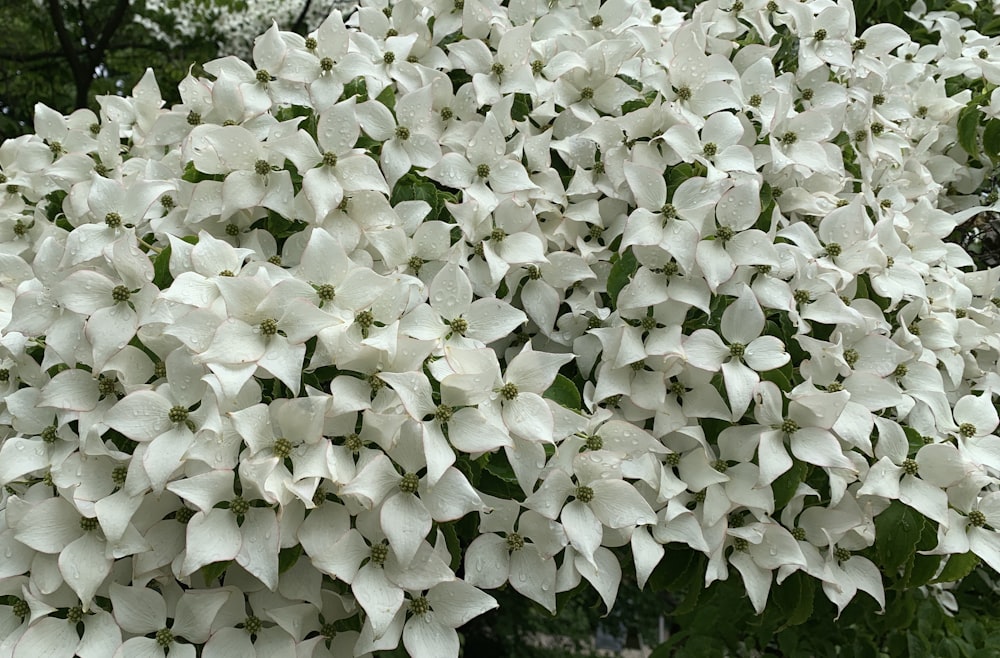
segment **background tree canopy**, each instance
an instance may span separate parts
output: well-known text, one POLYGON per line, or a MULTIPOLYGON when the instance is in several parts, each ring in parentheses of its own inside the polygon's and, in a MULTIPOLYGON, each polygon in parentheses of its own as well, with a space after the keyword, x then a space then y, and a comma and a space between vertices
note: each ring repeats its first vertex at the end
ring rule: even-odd
POLYGON ((265 30, 273 19, 285 28, 305 34, 336 6, 345 8, 355 4, 341 0, 297 0, 291 1, 257 0, 9 0, 0 4, 0 111, 0 140, 32 131, 34 107, 38 101, 66 114, 79 107, 97 108, 96 97, 107 94, 128 94, 148 67, 153 68, 163 91, 168 104, 178 102, 177 85, 194 65, 222 55, 250 56, 253 37, 265 30))

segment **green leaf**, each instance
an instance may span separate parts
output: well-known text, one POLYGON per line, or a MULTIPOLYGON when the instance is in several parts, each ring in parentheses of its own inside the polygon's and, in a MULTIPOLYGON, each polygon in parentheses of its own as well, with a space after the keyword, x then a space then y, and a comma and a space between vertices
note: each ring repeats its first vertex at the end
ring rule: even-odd
POLYGON ((394 112, 396 99, 394 87, 390 85, 385 87, 381 93, 376 98, 376 100, 394 112))
POLYGON ((558 373, 553 383, 541 396, 552 400, 565 407, 576 411, 580 411, 582 402, 580 392, 575 384, 568 378, 558 373))
POLYGON ((279 574, 287 571, 295 565, 302 553, 303 549, 300 543, 296 545, 280 550, 279 555, 279 574))
POLYGON ((169 270, 169 262, 171 255, 171 247, 166 245, 154 260, 154 275, 153 282, 161 291, 166 289, 173 283, 173 278, 169 270))
POLYGON ((979 155, 978 136, 978 130, 980 111, 977 103, 974 99, 964 108, 960 111, 957 125, 958 133, 958 141, 962 148, 970 155, 974 157, 979 155))
POLYGON ((638 262, 630 248, 613 265, 608 276, 607 290, 612 302, 612 306, 616 307, 619 293, 629 282, 632 276, 638 268, 638 262))
POLYGON ((908 571, 906 579, 906 586, 911 588, 921 586, 927 584, 936 574, 942 560, 942 556, 938 555, 924 555, 916 554, 908 567, 908 571))
POLYGON ((956 581, 964 578, 980 563, 980 558, 971 552, 961 554, 956 554, 951 556, 941 573, 932 583, 939 583, 956 581))
POLYGON ((775 509, 782 509, 792 499, 799 485, 806 477, 808 470, 807 465, 803 462, 797 460, 793 460, 793 466, 786 472, 780 476, 773 482, 771 487, 774 494, 775 509))
POLYGON ((988 122, 983 134, 983 147, 986 154, 994 161, 1000 160, 1000 119, 996 118, 992 118, 988 122))
POLYGON ((875 550, 886 572, 894 572, 905 564, 915 552, 923 530, 924 517, 911 508, 897 501, 893 501, 890 506, 875 518, 876 534, 875 550))
POLYGON ((232 560, 227 561, 215 562, 204 566, 199 570, 202 574, 206 586, 216 584, 232 563, 232 560))
POLYGON ((532 110, 531 98, 528 94, 520 93, 515 93, 511 109, 511 120, 520 122, 526 119, 532 110))
POLYGON ((784 627, 796 626, 805 622, 812 616, 815 587, 815 581, 802 572, 795 572, 779 585, 772 590, 772 599, 774 603, 780 610, 785 618, 784 627))

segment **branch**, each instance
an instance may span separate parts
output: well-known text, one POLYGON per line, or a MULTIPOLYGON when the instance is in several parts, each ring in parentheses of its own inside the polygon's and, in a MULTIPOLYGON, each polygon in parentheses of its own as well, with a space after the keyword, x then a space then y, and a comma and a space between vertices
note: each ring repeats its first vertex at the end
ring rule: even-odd
POLYGON ((0 60, 6 61, 27 63, 36 61, 61 58, 65 56, 65 53, 61 52, 35 53, 16 53, 0 52, 0 60))
POLYGON ((118 0, 114 10, 106 22, 97 43, 92 52, 93 54, 91 60, 95 66, 104 59, 104 54, 114 34, 122 23, 131 4, 131 0, 118 0))
POLYGON ((297 33, 301 34, 305 27, 305 22, 312 0, 306 0, 305 4, 298 17, 291 27, 291 31, 297 33))
POLYGON ((62 11, 60 0, 48 0, 49 11, 58 40, 62 49, 62 54, 67 60, 76 77, 80 69, 80 62, 76 55, 76 50, 71 36, 67 30, 64 17, 62 11))

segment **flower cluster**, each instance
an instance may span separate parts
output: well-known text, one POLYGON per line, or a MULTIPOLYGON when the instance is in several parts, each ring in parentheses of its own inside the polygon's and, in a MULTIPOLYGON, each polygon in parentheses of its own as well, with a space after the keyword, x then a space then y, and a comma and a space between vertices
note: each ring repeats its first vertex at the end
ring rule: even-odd
POLYGON ((842 610, 860 590, 885 605, 883 580, 903 572, 910 587, 949 577, 949 560, 974 555, 1000 571, 999 436, 1000 270, 977 270, 969 253, 945 238, 980 212, 989 159, 969 157, 997 117, 1000 40, 962 29, 945 15, 923 18, 943 35, 941 45, 919 47, 900 28, 880 24, 856 36, 851 4, 817 0, 710 0, 687 17, 640 1, 401 0, 362 6, 347 22, 335 11, 307 38, 273 27, 255 41, 251 62, 220 58, 180 85, 181 104, 165 107, 151 70, 127 97, 101 98, 101 112, 36 110, 35 133, 0 145, 0 612, 0 655, 190 655, 359 656, 404 645, 412 657, 458 656, 458 627, 497 605, 485 590, 506 586, 553 612, 558 594, 588 582, 611 608, 626 564, 644 584, 673 544, 703 555, 705 585, 737 572, 755 609, 764 610, 773 584, 802 571, 842 610))

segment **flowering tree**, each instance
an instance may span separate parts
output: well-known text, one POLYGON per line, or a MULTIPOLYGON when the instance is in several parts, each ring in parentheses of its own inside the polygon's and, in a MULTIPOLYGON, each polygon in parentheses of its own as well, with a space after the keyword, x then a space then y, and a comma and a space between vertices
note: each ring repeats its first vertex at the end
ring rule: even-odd
POLYGON ((791 625, 808 619, 815 595, 831 602, 838 616, 858 596, 886 606, 886 589, 923 588, 948 603, 944 584, 965 577, 980 560, 1000 571, 998 393, 1000 270, 983 268, 947 236, 983 211, 1000 145, 998 42, 936 15, 916 17, 942 32, 941 47, 917 47, 899 27, 876 24, 857 36, 852 6, 824 2, 704 3, 690 16, 629 1, 498 4, 467 0, 364 5, 347 21, 335 10, 307 38, 274 25, 254 42, 251 62, 224 56, 180 83, 181 103, 166 107, 151 70, 127 97, 103 97, 100 113, 35 108, 35 132, 0 145, 0 328, 0 519, 3 655, 366 655, 401 645, 414 657, 457 656, 460 627, 498 605, 489 591, 505 587, 553 612, 563 592, 591 586, 611 610, 624 573, 651 587, 735 581, 757 614, 779 609, 791 625))

